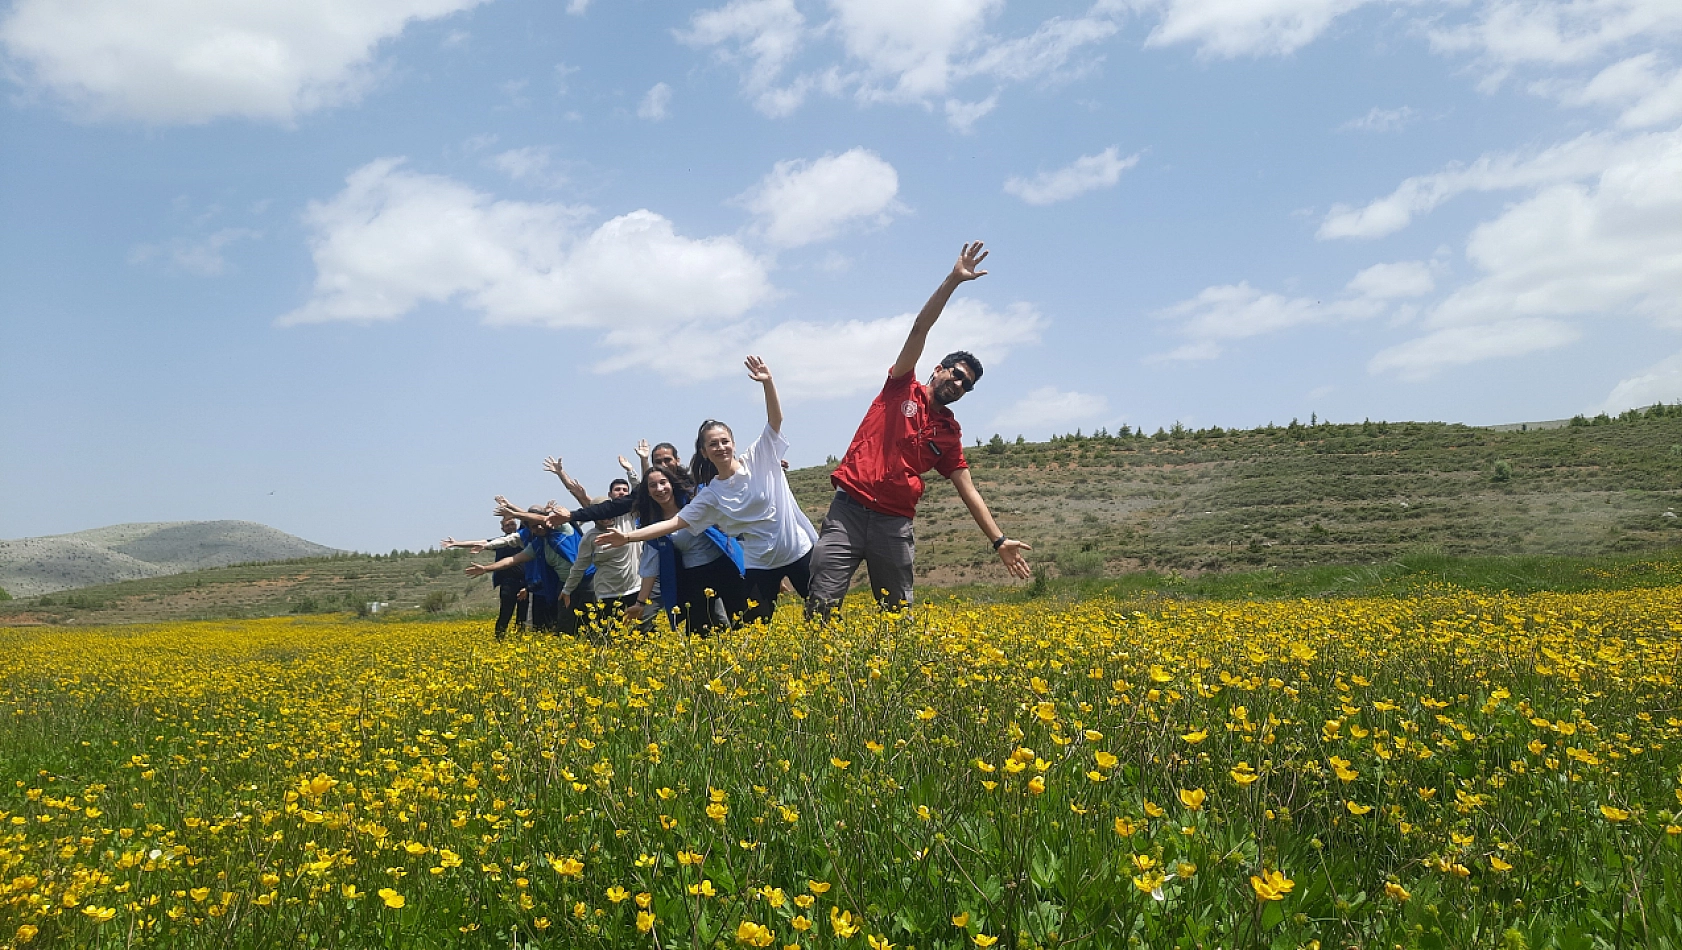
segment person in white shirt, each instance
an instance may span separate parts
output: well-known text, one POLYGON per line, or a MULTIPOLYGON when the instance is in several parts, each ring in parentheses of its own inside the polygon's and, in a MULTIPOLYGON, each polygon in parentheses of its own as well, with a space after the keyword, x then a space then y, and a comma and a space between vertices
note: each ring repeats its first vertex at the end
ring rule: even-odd
POLYGON ((615 519, 597 521, 584 529, 570 570, 564 582, 562 598, 564 604, 579 614, 582 621, 599 629, 615 623, 628 607, 637 602, 640 587, 639 566, 641 556, 641 543, 636 543, 610 548, 596 544, 602 529, 614 528, 622 530, 632 527, 632 518, 627 515, 615 519), (593 583, 593 600, 574 604, 575 593, 591 567, 596 568, 593 583))
POLYGON ((781 463, 789 445, 781 432, 783 418, 771 371, 761 358, 749 355, 745 361, 750 378, 763 385, 768 425, 745 454, 737 455, 732 429, 717 420, 706 420, 699 429, 691 471, 699 490, 675 517, 628 532, 602 531, 595 540, 598 546, 614 546, 662 537, 686 527, 701 529, 714 525, 741 542, 751 603, 742 620, 749 622, 770 620, 783 578, 787 578, 802 598, 808 596, 810 554, 818 534, 795 500, 781 463))

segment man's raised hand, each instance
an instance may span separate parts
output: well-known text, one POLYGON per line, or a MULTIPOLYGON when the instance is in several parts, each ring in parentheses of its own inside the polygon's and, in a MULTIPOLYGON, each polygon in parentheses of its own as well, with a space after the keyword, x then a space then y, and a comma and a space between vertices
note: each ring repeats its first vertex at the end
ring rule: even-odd
POLYGON ((759 356, 749 355, 744 362, 748 370, 750 378, 756 382, 765 383, 772 380, 772 374, 767 364, 759 356))
POLYGON ((544 470, 549 472, 561 478, 565 479, 564 469, 561 457, 546 457, 544 461, 544 470))
POLYGON ((964 245, 952 272, 953 277, 960 281, 967 281, 986 275, 988 271, 976 269, 985 259, 989 253, 983 249, 983 242, 977 241, 964 245))
POLYGON ((1032 572, 1021 552, 1032 550, 1031 546, 1023 542, 1007 538, 998 548, 998 554, 1010 574, 1019 579, 1028 579, 1032 576, 1032 572))
POLYGON ((650 459, 650 447, 648 442, 645 438, 639 440, 636 446, 635 451, 636 456, 645 463, 650 459))

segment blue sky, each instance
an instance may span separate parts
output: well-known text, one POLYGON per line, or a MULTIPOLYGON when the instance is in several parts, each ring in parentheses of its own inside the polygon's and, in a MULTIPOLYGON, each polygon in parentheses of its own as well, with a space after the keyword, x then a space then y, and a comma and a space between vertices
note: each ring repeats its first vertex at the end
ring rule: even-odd
POLYGON ((0 165, 0 537, 35 536, 128 521, 244 518, 353 550, 413 548, 486 530, 493 492, 533 502, 562 494, 540 462, 554 453, 598 492, 639 437, 688 445, 701 418, 720 417, 751 437, 763 416, 741 356, 763 354, 785 393, 792 461, 803 466, 843 452, 908 323, 967 239, 988 241, 991 273, 955 298, 930 349, 971 348, 986 361, 986 379, 956 407, 967 436, 1044 436, 1081 427, 1248 426, 1298 417, 1449 420, 1477 424, 1548 419, 1682 398, 1682 11, 1675 1, 1103 0, 1092 2, 761 0, 690 4, 596 0, 368 0, 355 4, 233 0, 13 0, 0 9, 6 99, 0 165))

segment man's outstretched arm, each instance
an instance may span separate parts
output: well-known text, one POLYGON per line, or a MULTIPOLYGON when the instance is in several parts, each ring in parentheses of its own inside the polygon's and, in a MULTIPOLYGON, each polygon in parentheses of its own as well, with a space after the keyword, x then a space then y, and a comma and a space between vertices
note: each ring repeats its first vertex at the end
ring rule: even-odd
POLYGON ((591 499, 583 485, 565 472, 561 457, 547 457, 544 462, 544 469, 554 474, 562 481, 563 485, 581 505, 591 505, 591 499))
POLYGON ((931 296, 919 313, 897 359, 890 372, 891 376, 896 378, 914 370, 922 355, 929 333, 952 295, 961 283, 983 276, 988 271, 976 269, 988 254, 981 241, 963 245, 959 258, 951 272, 931 296))
MULTIPOLYGON (((952 483, 962 501, 990 543, 994 543, 1004 536, 972 481, 968 467, 956 470, 950 477, 952 483)), ((1006 538, 1000 543, 996 543, 995 549, 1010 574, 1020 579, 1029 579, 1031 571, 1021 552, 1033 550, 1029 544, 1006 538)))

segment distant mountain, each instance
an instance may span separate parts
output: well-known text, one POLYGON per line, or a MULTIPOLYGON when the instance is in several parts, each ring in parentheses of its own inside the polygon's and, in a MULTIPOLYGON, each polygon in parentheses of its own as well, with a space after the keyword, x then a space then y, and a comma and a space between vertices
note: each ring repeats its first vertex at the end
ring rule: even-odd
POLYGON ((336 553, 335 549, 316 544, 260 524, 241 521, 210 521, 124 524, 63 535, 0 541, 0 587, 15 597, 33 596, 62 590, 187 572, 235 564, 320 556, 336 553))

